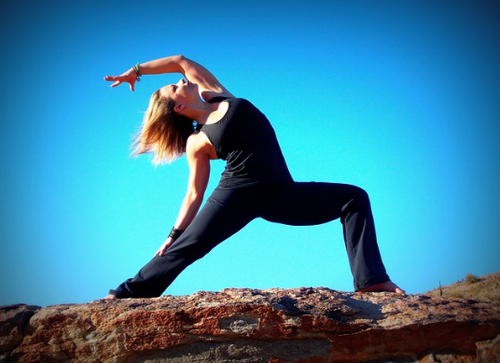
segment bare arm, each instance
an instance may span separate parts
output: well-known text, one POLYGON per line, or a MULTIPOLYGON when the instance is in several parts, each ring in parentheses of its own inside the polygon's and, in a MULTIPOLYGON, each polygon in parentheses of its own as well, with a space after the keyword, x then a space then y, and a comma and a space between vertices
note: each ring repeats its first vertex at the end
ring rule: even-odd
POLYGON ((147 62, 140 65, 140 70, 142 74, 153 74, 176 73, 181 73, 190 81, 198 84, 201 94, 210 93, 221 95, 232 96, 229 92, 217 79, 210 71, 200 64, 181 55, 162 58, 147 62))
MULTIPOLYGON (((196 135, 192 135, 188 140, 186 148, 186 155, 190 170, 188 182, 188 189, 182 204, 175 226, 176 229, 185 230, 194 219, 202 203, 205 191, 209 180, 210 170, 210 159, 209 155, 201 141, 196 135)), ((173 239, 169 237, 156 253, 161 257, 173 242, 173 239)))
MULTIPOLYGON (((190 81, 197 84, 201 95, 206 101, 217 95, 231 97, 232 95, 217 79, 211 72, 200 64, 181 55, 175 55, 146 62, 139 65, 140 73, 144 75, 150 75, 170 73, 180 73, 190 81)), ((137 76, 133 68, 118 76, 106 76, 104 80, 116 82, 110 86, 115 87, 121 83, 126 82, 130 84, 132 90, 134 90, 134 86, 137 76)))

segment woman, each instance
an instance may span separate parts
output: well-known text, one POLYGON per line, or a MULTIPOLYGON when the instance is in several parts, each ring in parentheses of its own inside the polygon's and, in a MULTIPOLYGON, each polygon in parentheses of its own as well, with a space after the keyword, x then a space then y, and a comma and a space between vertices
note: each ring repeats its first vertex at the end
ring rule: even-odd
POLYGON ((172 56, 136 65, 119 76, 106 76, 105 80, 114 82, 111 88, 126 82, 132 91, 140 76, 148 74, 180 73, 185 77, 176 84, 167 85, 153 94, 135 145, 137 154, 154 153, 154 164, 169 162, 185 154, 189 165, 188 189, 172 231, 151 261, 140 270, 135 277, 127 280, 109 294, 108 299, 119 298, 156 297, 161 295, 183 269, 206 254, 217 245, 241 229, 252 220, 259 217, 269 221, 291 225, 314 225, 340 218, 343 225, 345 242, 356 291, 387 291, 405 293, 388 278, 379 252, 370 204, 366 192, 354 186, 328 183, 300 183, 293 180, 290 174, 273 129, 266 117, 247 100, 236 98, 203 66, 183 56, 172 56), (210 160, 222 159, 227 162, 219 184, 200 211, 210 172, 210 160))

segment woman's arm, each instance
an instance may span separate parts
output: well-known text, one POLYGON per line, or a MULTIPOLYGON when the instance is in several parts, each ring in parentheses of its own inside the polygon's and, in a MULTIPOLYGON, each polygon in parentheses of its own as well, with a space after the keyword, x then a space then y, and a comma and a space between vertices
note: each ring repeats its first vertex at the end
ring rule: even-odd
MULTIPOLYGON (((139 70, 142 75, 150 75, 170 73, 180 73, 190 81, 194 83, 198 84, 200 95, 206 100, 208 100, 216 95, 223 96, 232 97, 232 95, 217 79, 211 72, 200 64, 181 55, 175 55, 146 62, 139 65, 139 70)), ((106 76, 104 80, 111 81, 116 81, 110 86, 115 87, 125 81, 131 85, 131 90, 134 90, 134 85, 137 78, 136 71, 132 68, 119 76, 106 76)))
POLYGON ((140 72, 143 74, 181 73, 190 81, 198 84, 201 96, 207 101, 215 95, 232 97, 232 95, 218 80, 210 71, 200 64, 181 55, 177 55, 163 58, 147 62, 139 65, 140 72))
MULTIPOLYGON (((188 138, 188 142, 186 146, 186 155, 190 171, 188 183, 188 189, 184 199, 176 222, 174 227, 179 230, 185 230, 195 217, 202 203, 205 191, 209 180, 210 170, 210 159, 209 154, 206 149, 202 139, 198 138, 197 135, 193 135, 188 138)), ((174 240, 169 236, 164 243, 159 249, 156 254, 162 256, 174 240)))

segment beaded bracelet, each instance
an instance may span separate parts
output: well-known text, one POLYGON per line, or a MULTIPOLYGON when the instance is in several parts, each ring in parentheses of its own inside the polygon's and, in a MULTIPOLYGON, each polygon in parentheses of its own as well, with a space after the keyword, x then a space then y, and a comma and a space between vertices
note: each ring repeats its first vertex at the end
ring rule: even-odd
POLYGON ((139 69, 139 62, 136 63, 133 68, 135 72, 137 77, 136 79, 139 83, 141 80, 140 78, 142 75, 139 69))

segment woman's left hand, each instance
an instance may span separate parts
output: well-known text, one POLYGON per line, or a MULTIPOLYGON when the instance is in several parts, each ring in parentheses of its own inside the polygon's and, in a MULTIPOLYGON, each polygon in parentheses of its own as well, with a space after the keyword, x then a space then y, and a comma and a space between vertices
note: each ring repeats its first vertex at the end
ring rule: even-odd
POLYGON ((173 242, 173 239, 170 237, 168 237, 166 241, 163 244, 158 250, 155 254, 155 256, 158 255, 159 257, 163 256, 166 251, 170 246, 173 242))
POLYGON ((132 91, 134 91, 134 87, 135 83, 137 80, 137 75, 133 69, 131 69, 121 75, 117 76, 106 76, 103 78, 107 81, 114 81, 114 83, 110 85, 112 86, 110 87, 115 87, 119 85, 124 82, 129 83, 131 92, 132 91))

